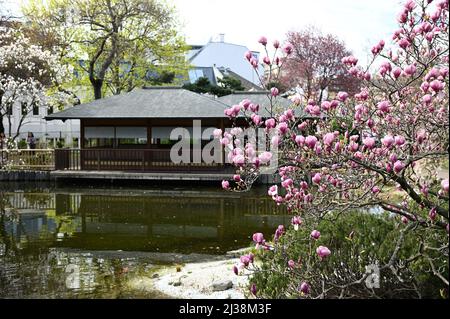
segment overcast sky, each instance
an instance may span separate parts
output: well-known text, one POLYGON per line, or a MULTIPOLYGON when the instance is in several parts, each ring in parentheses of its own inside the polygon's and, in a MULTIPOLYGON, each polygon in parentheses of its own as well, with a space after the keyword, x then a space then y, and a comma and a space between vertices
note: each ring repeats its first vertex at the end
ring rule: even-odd
MULTIPOLYGON (((266 35, 270 40, 275 38, 283 40, 287 31, 292 30, 300 30, 308 25, 316 26, 326 33, 333 33, 345 42, 348 48, 352 50, 363 62, 372 45, 376 43, 383 38, 387 40, 395 29, 395 18, 400 9, 401 0, 256 0, 252 1, 244 0, 166 0, 177 8, 179 19, 182 25, 180 28, 189 44, 205 44, 211 37, 220 33, 224 33, 226 42, 246 45, 253 50, 261 50, 256 40, 262 35, 266 35)), ((6 0, 14 11, 19 12, 20 0, 6 0)))
POLYGON ((366 54, 374 44, 383 38, 388 40, 396 26, 396 15, 401 9, 399 0, 253 0, 167 0, 176 6, 183 24, 183 30, 189 43, 194 44, 202 44, 208 41, 213 34, 225 33, 225 40, 228 42, 247 45, 250 49, 259 50, 257 39, 262 35, 266 35, 270 39, 276 38, 283 40, 287 31, 292 30, 300 30, 308 25, 315 25, 325 33, 333 33, 343 40, 350 49, 364 61, 366 54))

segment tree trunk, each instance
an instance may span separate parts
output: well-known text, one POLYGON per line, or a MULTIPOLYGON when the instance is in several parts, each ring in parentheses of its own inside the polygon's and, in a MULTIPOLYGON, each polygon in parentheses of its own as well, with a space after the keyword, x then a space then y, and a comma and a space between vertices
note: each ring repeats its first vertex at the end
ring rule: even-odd
POLYGON ((5 128, 3 124, 3 114, 1 114, 0 117, 0 133, 5 133, 5 128))
POLYGON ((102 98, 102 92, 103 80, 98 79, 94 79, 96 80, 91 81, 94 91, 94 98, 97 100, 102 98))

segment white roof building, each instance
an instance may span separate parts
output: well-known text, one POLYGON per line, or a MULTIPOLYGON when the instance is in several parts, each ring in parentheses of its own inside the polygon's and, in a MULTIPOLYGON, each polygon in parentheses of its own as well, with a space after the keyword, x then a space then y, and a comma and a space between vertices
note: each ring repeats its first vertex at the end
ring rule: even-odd
MULTIPOLYGON (((256 85, 260 85, 260 81, 254 69, 250 64, 245 57, 245 53, 250 50, 245 46, 224 42, 224 35, 220 34, 218 39, 212 39, 205 45, 193 45, 187 55, 187 60, 195 67, 189 74, 191 84, 198 78, 202 68, 206 68, 215 67, 228 69, 256 85)), ((260 76, 264 76, 264 68, 259 64, 258 71, 260 76)), ((260 53, 255 51, 251 51, 254 57, 259 60, 260 53)))

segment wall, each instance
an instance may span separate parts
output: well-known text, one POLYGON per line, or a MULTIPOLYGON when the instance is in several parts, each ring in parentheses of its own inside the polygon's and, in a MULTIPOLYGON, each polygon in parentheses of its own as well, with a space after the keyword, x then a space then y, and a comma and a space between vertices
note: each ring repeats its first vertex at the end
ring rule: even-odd
POLYGON ((23 182, 34 181, 49 181, 51 180, 50 173, 49 171, 27 171, 23 170, 13 171, 8 171, 0 170, 0 182, 17 182, 19 181, 23 182))
MULTIPOLYGON (((22 139, 26 139, 28 132, 33 132, 34 136, 42 142, 46 140, 51 140, 49 147, 54 147, 55 140, 64 139, 67 145, 75 147, 79 145, 71 145, 74 138, 79 140, 80 134, 80 124, 79 120, 68 120, 65 122, 57 120, 53 121, 46 121, 44 117, 48 114, 46 107, 39 107, 39 115, 35 115, 31 112, 27 115, 21 127, 18 140, 22 139)), ((21 113, 21 108, 18 102, 13 108, 13 113, 11 118, 12 126, 11 132, 13 136, 16 134, 18 124, 22 116, 21 113)), ((8 117, 5 115, 3 119, 3 123, 5 128, 5 134, 9 136, 9 126, 8 117)))

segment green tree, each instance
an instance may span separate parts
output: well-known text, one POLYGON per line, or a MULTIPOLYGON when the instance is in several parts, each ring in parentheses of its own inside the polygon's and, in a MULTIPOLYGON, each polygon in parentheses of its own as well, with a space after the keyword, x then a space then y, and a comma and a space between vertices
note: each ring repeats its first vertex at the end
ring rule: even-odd
POLYGON ((101 98, 106 94, 119 94, 125 91, 129 91, 150 82, 148 76, 149 72, 185 74, 187 67, 184 57, 187 47, 178 32, 174 9, 157 0, 31 0, 23 9, 28 27, 42 36, 35 38, 50 39, 56 39, 52 42, 53 49, 57 51, 64 62, 72 66, 76 75, 76 85, 91 86, 95 100, 101 98))
POLYGON ((224 88, 226 88, 235 91, 244 91, 245 89, 242 85, 241 81, 237 79, 228 76, 224 76, 223 78, 218 80, 219 84, 224 88))
POLYGON ((234 79, 226 76, 222 79, 219 79, 220 86, 211 84, 208 78, 204 77, 197 78, 197 82, 193 83, 184 84, 183 88, 194 92, 203 94, 207 93, 212 94, 219 97, 231 94, 236 91, 243 91, 244 89, 241 84, 240 80, 234 79))

